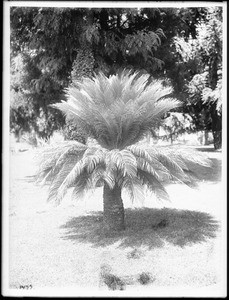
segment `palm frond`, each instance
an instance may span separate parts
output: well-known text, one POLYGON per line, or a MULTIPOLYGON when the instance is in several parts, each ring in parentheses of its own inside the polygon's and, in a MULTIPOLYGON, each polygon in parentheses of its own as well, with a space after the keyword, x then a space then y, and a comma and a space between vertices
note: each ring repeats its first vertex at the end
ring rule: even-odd
POLYGON ((111 189, 113 189, 116 183, 115 172, 113 172, 113 170, 106 171, 108 170, 106 170, 103 175, 103 179, 105 183, 106 182, 110 188, 111 189))
MULTIPOLYGON (((61 197, 58 196, 60 186, 61 186, 66 178, 73 168, 76 162, 76 160, 75 161, 71 159, 67 159, 60 169, 59 170, 54 176, 53 174, 53 180, 50 186, 49 193, 47 201, 55 201, 59 204, 62 199, 64 195, 63 193, 61 197)), ((73 158, 76 159, 75 157, 73 158)))
POLYGON ((174 173, 179 174, 179 169, 181 172, 181 168, 184 171, 190 171, 194 165, 198 164, 199 165, 203 167, 211 167, 212 163, 211 162, 206 155, 194 149, 188 147, 184 147, 175 146, 171 147, 162 147, 157 149, 159 150, 161 155, 160 159, 164 159, 167 163, 169 162, 174 164, 169 166, 173 167, 176 166, 174 173))
POLYGON ((76 86, 72 86, 67 89, 67 93, 68 101, 52 105, 59 109, 67 115, 71 115, 72 118, 92 134, 97 140, 101 146, 110 149, 118 148, 122 149, 140 140, 147 130, 159 122, 164 113, 180 105, 177 100, 166 98, 172 91, 170 87, 164 87, 161 81, 155 80, 148 84, 149 75, 144 75, 140 76, 137 72, 133 73, 125 71, 119 75, 114 75, 107 77, 101 72, 92 79, 85 79, 76 86))
POLYGON ((85 166, 86 164, 87 172, 90 174, 92 174, 98 165, 104 164, 105 162, 106 152, 108 151, 101 149, 103 148, 96 148, 96 146, 93 150, 93 153, 91 150, 93 149, 88 148, 91 152, 92 153, 86 152, 85 153, 86 159, 85 166))
POLYGON ((169 196, 162 183, 156 179, 153 175, 148 173, 148 172, 138 169, 138 171, 137 175, 148 188, 150 190, 155 193, 155 194, 159 200, 169 200, 169 196))
POLYGON ((140 145, 130 145, 132 146, 128 146, 127 149, 131 151, 135 156, 139 157, 144 158, 148 161, 152 160, 151 159, 151 155, 148 153, 148 149, 145 146, 144 144, 144 146, 140 145))
MULTIPOLYGON (((154 178, 153 183, 152 189, 157 188, 156 181, 161 183, 171 181, 180 183, 185 184, 191 187, 196 187, 196 180, 194 172, 192 170, 192 165, 198 163, 204 167, 210 166, 210 162, 208 158, 197 151, 186 147, 149 147, 147 148, 140 145, 133 145, 126 148, 134 154, 137 161, 138 173, 139 175, 139 171, 143 171, 154 178)), ((159 187, 158 191, 162 190, 159 187)), ((147 184, 149 187, 149 182, 147 184)), ((163 190, 164 195, 165 190, 163 190)))
POLYGON ((178 156, 184 160, 187 161, 187 164, 196 164, 205 167, 211 167, 212 165, 212 163, 210 159, 204 154, 194 149, 186 147, 180 147, 175 150, 178 156))
POLYGON ((138 177, 134 178, 134 179, 127 177, 123 180, 122 186, 128 193, 132 202, 132 203, 137 202, 139 201, 142 205, 145 199, 144 188, 144 187, 142 183, 138 177))
POLYGON ((58 170, 64 164, 66 157, 71 158, 75 161, 80 159, 87 148, 87 146, 76 141, 68 141, 66 142, 62 142, 57 145, 53 145, 47 146, 43 148, 37 153, 36 162, 39 167, 37 177, 38 181, 43 179, 45 182, 52 180, 58 170))
POLYGON ((89 186, 91 189, 95 189, 97 186, 97 184, 103 184, 105 175, 105 171, 106 167, 104 162, 99 164, 95 167, 95 168, 92 173, 88 174, 88 178, 89 186))
POLYGON ((72 192, 72 200, 76 200, 79 199, 84 196, 85 192, 89 189, 90 186, 88 177, 89 177, 85 169, 83 173, 82 171, 80 178, 79 176, 76 181, 74 183, 74 188, 72 192))
POLYGON ((74 185, 75 184, 76 185, 80 177, 82 177, 85 172, 87 172, 87 174, 91 174, 94 170, 98 164, 99 164, 105 160, 105 150, 104 152, 101 148, 93 147, 92 148, 88 148, 84 153, 83 157, 79 160, 76 163, 71 170, 58 189, 58 198, 62 199, 66 192, 68 188, 74 185))
POLYGON ((117 149, 115 149, 108 152, 105 159, 107 170, 112 173, 117 172, 115 171, 121 172, 121 173, 123 177, 128 176, 132 178, 136 178, 137 166, 137 162, 135 157, 130 151, 126 149, 120 151, 117 149))
POLYGON ((126 175, 132 178, 134 178, 136 177, 137 169, 137 162, 135 157, 131 152, 126 149, 124 149, 119 152, 121 156, 122 164, 120 165, 123 165, 123 176, 127 176, 126 175))
POLYGON ((94 144, 87 146, 73 141, 49 147, 43 150, 43 156, 40 157, 41 163, 40 171, 44 179, 51 184, 49 192, 48 201, 55 200, 59 203, 66 193, 68 188, 73 187, 72 197, 80 198, 86 190, 96 188, 97 184, 106 182, 112 190, 116 184, 127 190, 132 200, 139 198, 142 202, 144 194, 141 188, 145 185, 156 194, 159 199, 164 199, 168 200, 168 195, 162 183, 168 180, 183 183, 193 187, 195 181, 191 166, 194 164, 198 164, 204 167, 209 166, 209 160, 201 153, 190 148, 172 147, 146 147, 142 145, 132 145, 121 150, 117 149, 109 150, 98 145, 94 144))
POLYGON ((132 153, 136 156, 138 169, 140 169, 151 174, 158 180, 163 180, 163 178, 172 179, 172 177, 169 171, 165 165, 161 163, 159 159, 158 158, 158 152, 154 149, 147 149, 142 147, 142 146, 137 145, 133 145, 128 147, 132 153))

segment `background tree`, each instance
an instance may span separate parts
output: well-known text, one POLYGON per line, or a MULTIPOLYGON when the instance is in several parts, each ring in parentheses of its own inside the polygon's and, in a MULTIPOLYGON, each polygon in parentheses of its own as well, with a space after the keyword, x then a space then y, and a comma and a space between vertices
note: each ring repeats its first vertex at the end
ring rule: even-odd
POLYGON ((164 22, 168 29, 161 26, 167 38, 158 49, 158 54, 164 57, 164 66, 163 70, 166 76, 170 79, 174 89, 174 96, 184 103, 183 112, 190 114, 194 122, 196 130, 211 130, 214 138, 214 145, 216 149, 221 147, 221 108, 222 98, 221 94, 222 84, 222 7, 204 8, 172 9, 164 14, 164 22))
MULTIPOLYGON (((103 70, 106 74, 115 73, 120 67, 130 66, 141 69, 150 67, 154 69, 161 66, 161 61, 154 58, 154 52, 160 44, 160 38, 163 34, 159 28, 155 33, 149 28, 138 28, 140 13, 137 9, 127 9, 121 8, 109 9, 34 8, 24 7, 11 7, 11 65, 13 69, 13 59, 25 52, 28 58, 24 61, 28 75, 21 87, 21 93, 25 95, 25 89, 30 95, 30 103, 29 112, 35 125, 41 123, 38 129, 34 124, 34 130, 40 135, 46 137, 57 127, 49 125, 53 122, 57 124, 53 110, 48 105, 64 97, 62 92, 72 80, 71 74, 77 78, 88 75, 81 63, 88 55, 94 58, 94 62, 89 72, 103 70), (29 63, 36 67, 36 72, 30 72, 29 63)), ((11 124, 13 128, 19 119, 15 114, 15 110, 11 112, 12 120, 11 124)), ((25 105, 20 108, 23 118, 27 116, 29 108, 25 105)), ((21 128, 22 124, 17 124, 21 128)))
MULTIPOLYGON (((79 50, 75 60, 74 59, 71 75, 71 84, 73 84, 77 85, 77 81, 80 81, 84 79, 82 78, 92 78, 94 70, 94 66, 95 62, 94 56, 89 43, 84 43, 80 50, 79 50)), ((71 140, 75 140, 85 144, 87 140, 87 133, 81 128, 79 124, 78 124, 68 116, 66 119, 66 124, 64 127, 64 135, 65 139, 71 140)))
POLYGON ((52 103, 61 97, 62 92, 55 85, 51 77, 47 76, 42 77, 43 80, 38 82, 35 78, 40 77, 40 71, 31 59, 29 54, 23 53, 24 54, 19 54, 11 60, 11 82, 10 105, 10 125, 17 138, 20 139, 21 133, 24 132, 33 132, 34 134, 44 138, 48 137, 56 130, 63 126, 64 120, 63 116, 52 108, 48 107, 48 103, 52 103), (46 92, 54 98, 47 103, 46 92))
MULTIPOLYGON (((169 78, 174 88, 174 96, 186 104, 183 108, 178 108, 179 112, 190 113, 197 129, 212 129, 213 124, 218 124, 213 131, 218 133, 213 136, 220 136, 220 116, 217 110, 217 105, 214 100, 218 95, 217 89, 220 90, 220 78, 214 70, 220 71, 220 64, 222 51, 221 47, 222 41, 220 32, 222 11, 218 8, 213 8, 218 12, 214 14, 209 8, 143 8, 139 9, 129 8, 41 8, 11 7, 11 56, 13 60, 18 54, 27 53, 31 62, 38 69, 36 75, 31 74, 30 80, 33 85, 28 90, 34 94, 30 103, 36 103, 42 110, 45 103, 47 115, 53 119, 54 112, 48 105, 58 99, 64 99, 63 90, 70 84, 72 75, 81 77, 84 72, 88 72, 80 60, 90 61, 90 56, 93 60, 89 73, 102 70, 106 75, 114 74, 121 68, 130 68, 151 74, 155 78, 169 78), (189 85, 195 75, 204 73, 209 72, 209 76, 204 95, 200 100, 198 94, 192 95, 189 90, 189 85), (40 101, 35 100, 41 98, 42 92, 46 100, 40 101), (207 47, 203 44, 205 39, 204 35, 208 41, 207 47), (201 36, 199 28, 205 26, 201 36), (193 47, 193 43, 199 45, 197 50, 193 47), (56 91, 50 93, 50 85, 56 91), (188 98, 199 99, 191 102, 188 98), (214 54, 213 49, 217 49, 217 55, 214 54), (218 82, 216 89, 214 81, 218 82)), ((21 116, 26 116, 27 112, 22 109, 21 116)), ((35 110, 35 116, 39 117, 33 105, 31 111, 35 110)), ((19 121, 16 117, 14 124, 19 121)), ((48 134, 44 130, 44 135, 48 134)))
MULTIPOLYGON (((20 128, 29 131, 33 130, 39 135, 43 137, 48 137, 57 129, 63 126, 64 122, 64 118, 49 105, 64 97, 63 91, 68 85, 72 62, 72 54, 74 51, 74 46, 78 44, 76 37, 80 30, 79 24, 69 23, 73 19, 78 20, 78 15, 83 16, 80 10, 73 11, 70 9, 57 9, 51 8, 45 9, 41 8, 21 7, 12 7, 10 19, 11 23, 11 69, 16 77, 24 76, 24 80, 20 82, 20 94, 26 100, 19 110, 13 104, 11 111, 11 128, 15 128, 15 121, 20 128), (18 56, 23 57, 24 68, 23 66, 23 71, 14 68, 14 61, 18 56), (18 110, 21 115, 26 116, 25 123, 30 125, 30 119, 33 124, 24 128, 18 121, 18 110), (29 96, 29 107, 28 104, 28 94, 29 96), (28 121, 28 114, 31 115, 28 121), (26 61, 24 58, 26 54, 26 61)), ((15 89, 13 79, 11 79, 11 92, 13 89, 14 103, 18 102, 18 88, 15 89)))
POLYGON ((221 148, 222 142, 222 117, 221 113, 222 101, 222 10, 219 6, 214 8, 209 8, 206 18, 206 22, 201 22, 196 29, 198 30, 197 39, 194 44, 196 53, 201 63, 201 68, 198 74, 195 75, 188 86, 188 90, 194 103, 200 101, 203 103, 204 113, 208 113, 205 123, 209 123, 213 134, 215 150, 221 148))
POLYGON ((193 121, 190 115, 188 114, 176 112, 169 112, 168 115, 161 124, 161 128, 165 131, 165 136, 163 136, 163 139, 170 139, 171 143, 172 144, 178 137, 178 136, 183 134, 187 132, 189 133, 194 131, 194 126, 193 121))

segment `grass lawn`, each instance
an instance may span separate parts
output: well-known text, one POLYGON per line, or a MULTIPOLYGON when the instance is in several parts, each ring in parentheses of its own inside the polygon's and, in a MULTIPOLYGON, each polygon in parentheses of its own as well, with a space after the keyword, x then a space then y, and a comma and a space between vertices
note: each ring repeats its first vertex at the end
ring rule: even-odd
POLYGON ((213 170, 198 171, 199 189, 192 189, 186 186, 175 184, 168 185, 167 189, 171 197, 171 202, 158 202, 152 194, 146 193, 145 202, 132 204, 123 192, 126 215, 127 228, 124 232, 106 236, 102 230, 102 192, 101 188, 74 202, 70 201, 70 193, 58 207, 46 203, 48 187, 42 187, 34 183, 33 178, 35 168, 33 159, 34 151, 30 149, 23 152, 11 153, 10 158, 9 232, 9 286, 12 291, 16 290, 23 293, 49 290, 53 288, 52 294, 61 295, 60 288, 66 294, 71 293, 76 296, 82 293, 91 296, 98 294, 115 295, 145 295, 149 296, 166 295, 190 295, 203 292, 213 295, 219 291, 223 282, 223 256, 224 250, 223 237, 224 197, 221 179, 221 152, 213 152, 209 146, 198 150, 204 150, 213 162, 213 170))

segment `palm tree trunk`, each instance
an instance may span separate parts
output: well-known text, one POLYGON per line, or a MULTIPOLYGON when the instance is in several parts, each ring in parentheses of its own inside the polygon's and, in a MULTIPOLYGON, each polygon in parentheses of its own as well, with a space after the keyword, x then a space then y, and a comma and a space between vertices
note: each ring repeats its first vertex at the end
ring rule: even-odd
POLYGON ((123 202, 121 196, 121 188, 116 185, 113 189, 109 189, 111 188, 105 183, 104 184, 103 198, 104 212, 103 219, 104 223, 104 227, 105 231, 120 231, 125 229, 124 212, 123 202))

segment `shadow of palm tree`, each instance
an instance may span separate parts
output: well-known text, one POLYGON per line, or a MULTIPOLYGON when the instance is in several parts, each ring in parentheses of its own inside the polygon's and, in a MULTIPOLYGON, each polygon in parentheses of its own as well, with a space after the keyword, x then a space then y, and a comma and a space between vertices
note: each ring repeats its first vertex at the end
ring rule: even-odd
POLYGON ((103 221, 102 212, 94 212, 90 215, 75 217, 62 226, 61 227, 63 233, 62 238, 78 243, 78 242, 89 243, 95 247, 105 247, 113 244, 117 242, 119 248, 147 246, 149 248, 162 247, 165 241, 177 246, 184 247, 184 246, 202 242, 209 238, 214 238, 219 227, 218 222, 209 214, 202 212, 185 210, 181 210, 165 208, 163 209, 142 208, 140 209, 127 209, 125 213, 126 215, 126 230, 121 232, 105 233, 103 230, 103 221), (159 224, 165 224, 162 226, 159 224))

